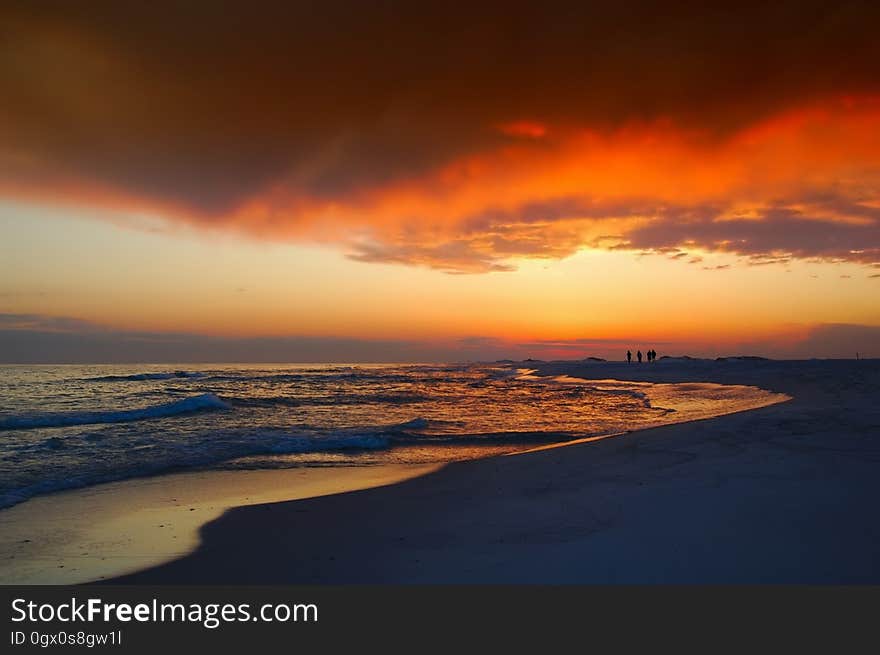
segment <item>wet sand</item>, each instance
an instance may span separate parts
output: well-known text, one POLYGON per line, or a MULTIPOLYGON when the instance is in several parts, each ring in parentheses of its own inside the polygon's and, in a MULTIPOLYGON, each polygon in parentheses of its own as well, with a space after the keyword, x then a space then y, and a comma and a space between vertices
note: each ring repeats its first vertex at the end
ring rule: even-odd
POLYGON ((434 470, 436 465, 370 467, 306 468, 279 470, 191 472, 122 481, 37 497, 0 512, 0 584, 72 584, 98 580, 142 569, 184 556, 199 546, 199 527, 222 515, 228 508, 312 497, 389 484, 434 470))

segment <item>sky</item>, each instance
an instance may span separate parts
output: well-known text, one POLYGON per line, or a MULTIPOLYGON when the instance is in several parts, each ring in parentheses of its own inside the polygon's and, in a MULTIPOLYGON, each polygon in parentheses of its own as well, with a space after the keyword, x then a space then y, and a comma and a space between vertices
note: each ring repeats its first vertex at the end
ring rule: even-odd
POLYGON ((880 356, 880 43, 876 36, 878 11, 872 2, 686 3, 471 3, 218 3, 194 1, 158 8, 139 3, 3 3, 0 23, 0 362, 419 361, 538 358, 621 357, 628 348, 701 356, 845 357, 880 356))

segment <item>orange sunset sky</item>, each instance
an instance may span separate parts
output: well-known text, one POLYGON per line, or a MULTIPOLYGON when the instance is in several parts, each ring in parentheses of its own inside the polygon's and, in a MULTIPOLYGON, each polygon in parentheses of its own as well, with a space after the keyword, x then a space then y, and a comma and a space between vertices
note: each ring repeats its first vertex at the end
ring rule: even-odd
POLYGON ((373 3, 182 3, 164 8, 114 3, 3 3, 0 25, 0 362, 199 361, 411 361, 516 358, 621 357, 627 348, 656 348, 660 354, 880 357, 880 50, 873 2, 776 2, 772 3, 628 3, 373 3))

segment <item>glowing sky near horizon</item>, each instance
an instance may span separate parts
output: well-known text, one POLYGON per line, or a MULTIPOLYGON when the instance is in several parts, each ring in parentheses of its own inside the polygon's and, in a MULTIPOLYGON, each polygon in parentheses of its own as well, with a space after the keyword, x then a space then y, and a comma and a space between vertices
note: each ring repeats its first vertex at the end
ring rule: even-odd
MULTIPOLYGON (((232 337, 307 336, 451 343, 479 337, 505 343, 560 342, 560 353, 589 354, 595 345, 566 350, 565 343, 652 340, 682 351, 720 352, 759 343, 764 354, 782 353, 818 325, 880 327, 880 49, 870 29, 871 4, 855 2, 832 7, 799 3, 775 9, 749 8, 738 23, 720 8, 695 17, 646 2, 641 11, 661 22, 649 34, 615 8, 509 16, 478 10, 465 25, 441 5, 417 12, 375 9, 366 23, 359 9, 286 7, 287 31, 278 29, 279 15, 182 15, 175 31, 149 10, 108 6, 93 23, 70 7, 49 15, 28 7, 6 10, 0 71, 0 278, 0 314, 7 329, 75 330, 75 323, 138 333, 186 333, 232 337)), ((879 341, 869 335, 861 350, 870 352, 879 341)))

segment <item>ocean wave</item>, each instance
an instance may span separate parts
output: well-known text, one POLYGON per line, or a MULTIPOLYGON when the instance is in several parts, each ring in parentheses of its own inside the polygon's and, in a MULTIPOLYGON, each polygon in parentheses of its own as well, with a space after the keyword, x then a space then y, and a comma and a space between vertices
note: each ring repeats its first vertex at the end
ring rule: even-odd
POLYGON ((647 393, 636 389, 619 386, 617 384, 602 386, 590 384, 584 379, 563 375, 549 378, 535 378, 536 381, 557 385, 560 391, 567 396, 573 398, 579 398, 599 395, 610 396, 619 396, 634 399, 648 409, 652 409, 651 400, 647 393))
POLYGON ((410 384, 414 382, 429 383, 445 382, 446 383, 471 381, 471 377, 454 377, 450 373, 463 373, 466 367, 443 368, 431 367, 413 367, 388 369, 334 368, 324 369, 316 368, 275 371, 250 371, 238 373, 232 373, 220 371, 206 372, 200 379, 207 382, 270 383, 311 383, 375 381, 387 384, 393 383, 410 384))
POLYGON ((321 452, 329 452, 343 450, 374 450, 387 449, 391 444, 387 437, 377 434, 347 435, 329 436, 321 438, 300 437, 294 436, 282 438, 266 449, 270 452, 277 454, 291 454, 321 452))
POLYGON ((311 381, 316 382, 322 382, 370 379, 375 379, 390 382, 411 382, 413 377, 402 374, 394 374, 365 371, 338 372, 334 371, 323 372, 303 370, 292 371, 277 373, 247 374, 239 374, 219 373, 206 375, 203 379, 207 381, 261 382, 272 382, 277 383, 311 381))
POLYGON ((649 396, 645 393, 637 390, 620 388, 587 387, 588 393, 618 396, 622 396, 634 399, 642 403, 644 407, 649 409, 652 408, 649 396))
MULTIPOLYGON (((394 429, 403 426, 413 428, 431 424, 425 419, 419 418, 388 428, 355 428, 320 434, 311 433, 297 429, 272 428, 229 430, 206 433, 194 443, 177 443, 173 449, 151 455, 149 459, 104 466, 98 469, 23 483, 0 491, 0 508, 12 506, 37 495, 91 486, 98 484, 215 466, 253 456, 267 455, 272 456, 349 451, 377 451, 411 444, 454 445, 544 444, 570 439, 571 435, 552 433, 503 433, 460 435, 425 435, 411 434, 394 429)), ((77 438, 51 438, 41 443, 42 448, 53 451, 78 449, 77 438)), ((139 449, 127 445, 127 453, 139 449)), ((279 462, 279 466, 288 467, 289 463, 279 462)), ((161 444, 153 444, 158 450, 161 444)), ((89 440, 87 434, 81 439, 89 440)))
POLYGON ((394 425, 389 428, 393 431, 420 430, 427 429, 431 424, 430 420, 422 417, 418 417, 411 420, 394 425))
MULTIPOLYGON (((37 481, 27 475, 0 491, 0 508, 15 505, 34 496, 52 492, 90 486, 102 483, 215 466, 256 456, 292 456, 316 453, 375 451, 415 445, 459 445, 482 446, 541 444, 563 441, 582 435, 544 432, 507 432, 464 434, 422 434, 421 430, 445 426, 451 422, 418 417, 395 425, 361 426, 330 431, 320 431, 307 425, 252 428, 248 427, 203 431, 189 434, 186 439, 152 443, 127 438, 119 439, 108 437, 99 439, 91 432, 46 439, 26 449, 25 456, 80 458, 95 465, 91 470, 53 474, 48 478, 37 481)), ((279 460, 278 466, 290 466, 288 460, 279 460)), ((207 403, 224 402, 214 397, 215 401, 199 401, 207 403)), ((206 396, 186 399, 192 401, 206 396)))
POLYGON ((62 427, 92 424, 119 423, 160 418, 195 412, 232 409, 229 405, 214 394, 207 393, 171 402, 138 409, 111 411, 62 412, 16 415, 0 417, 0 430, 20 430, 40 428, 62 427))
MULTIPOLYGON (((216 450, 205 444, 195 448, 184 448, 175 452, 166 452, 160 460, 136 462, 116 467, 43 480, 0 491, 0 508, 10 507, 37 495, 85 487, 103 483, 150 476, 214 465, 252 455, 277 455, 366 450, 382 450, 391 446, 389 438, 379 434, 342 432, 320 436, 310 436, 284 430, 267 430, 263 429, 231 434, 216 434, 220 441, 233 437, 241 440, 216 450)), ((42 443, 44 447, 53 450, 64 447, 65 441, 58 438, 52 438, 42 443)))
POLYGON ((312 397, 304 396, 224 396, 225 400, 230 404, 237 407, 271 407, 275 406, 290 407, 327 406, 381 404, 390 404, 397 405, 432 401, 431 397, 427 395, 409 392, 400 392, 398 393, 344 394, 312 397))
POLYGON ((171 372, 155 372, 141 373, 126 375, 111 375, 92 378, 87 378, 87 381, 94 382, 110 382, 133 381, 165 380, 174 379, 197 379, 205 377, 205 374, 201 372, 179 371, 171 372))
POLYGON ((576 433, 549 431, 522 431, 494 432, 463 434, 425 434, 406 432, 390 433, 389 440, 392 446, 399 445, 419 445, 488 446, 510 446, 536 444, 558 443, 586 437, 597 436, 605 433, 601 432, 585 433, 576 433))

